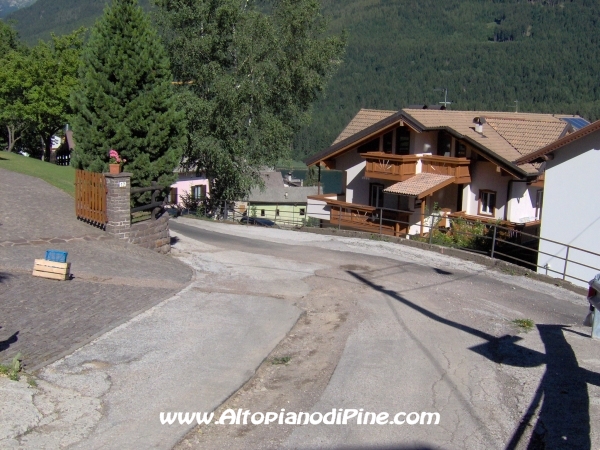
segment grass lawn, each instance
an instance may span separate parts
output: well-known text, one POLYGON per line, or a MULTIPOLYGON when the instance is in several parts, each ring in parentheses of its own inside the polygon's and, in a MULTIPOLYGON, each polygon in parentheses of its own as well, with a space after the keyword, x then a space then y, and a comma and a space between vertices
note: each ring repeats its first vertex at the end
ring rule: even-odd
POLYGON ((29 157, 25 157, 15 153, 11 153, 4 151, 0 151, 0 168, 39 178, 60 189, 66 192, 71 196, 75 196, 75 170, 70 166, 60 166, 29 157))

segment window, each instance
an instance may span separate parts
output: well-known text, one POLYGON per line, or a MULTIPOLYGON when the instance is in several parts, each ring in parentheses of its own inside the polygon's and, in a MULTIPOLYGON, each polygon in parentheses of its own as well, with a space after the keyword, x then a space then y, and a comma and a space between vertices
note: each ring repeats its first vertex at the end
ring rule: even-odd
POLYGON ((479 190, 479 215, 483 215, 494 216, 495 214, 496 192, 491 191, 479 190))
POLYGON ((396 154, 401 155, 408 155, 410 152, 410 130, 406 127, 401 127, 396 130, 396 154))
POLYGON ((536 220, 541 220, 542 215, 543 201, 543 190, 538 190, 536 193, 536 202, 535 207, 536 205, 536 211, 535 216, 536 220))
POLYGON ((261 217, 264 217, 265 215, 265 210, 263 209, 261 209, 261 217))
POLYGON ((178 202, 178 193, 177 188, 171 188, 169 192, 168 201, 168 203, 172 205, 176 205, 178 202))
POLYGON ((381 184, 370 183, 370 196, 369 205, 377 207, 383 207, 383 196, 384 196, 383 192, 384 186, 381 184))
POLYGON ((198 200, 204 200, 206 196, 206 187, 207 186, 203 185, 192 186, 192 195, 193 199, 198 200))
POLYGON ((466 157, 466 146, 464 143, 460 142, 458 142, 456 148, 456 157, 466 157))
POLYGON ((379 150, 379 146, 380 138, 377 138, 363 145, 358 148, 358 153, 374 152, 378 152, 379 150))
POLYGON ((304 216, 305 214, 305 208, 301 208, 299 211, 300 216, 304 216))
POLYGON ((383 152, 386 153, 391 154, 393 149, 392 147, 393 145, 393 131, 391 131, 383 135, 383 143, 382 148, 383 146, 383 152))
POLYGON ((451 152, 452 138, 447 132, 440 131, 438 135, 438 139, 437 156, 451 156, 451 152))

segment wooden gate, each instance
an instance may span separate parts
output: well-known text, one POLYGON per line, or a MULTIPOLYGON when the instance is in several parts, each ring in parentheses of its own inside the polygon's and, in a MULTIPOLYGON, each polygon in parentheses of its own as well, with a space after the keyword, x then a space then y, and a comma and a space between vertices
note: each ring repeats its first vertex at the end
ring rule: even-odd
POLYGON ((92 223, 95 225, 103 227, 107 223, 106 200, 106 196, 107 190, 104 175, 100 173, 95 173, 82 170, 76 170, 76 176, 75 180, 76 194, 75 200, 76 206, 76 215, 78 219, 84 220, 92 223))

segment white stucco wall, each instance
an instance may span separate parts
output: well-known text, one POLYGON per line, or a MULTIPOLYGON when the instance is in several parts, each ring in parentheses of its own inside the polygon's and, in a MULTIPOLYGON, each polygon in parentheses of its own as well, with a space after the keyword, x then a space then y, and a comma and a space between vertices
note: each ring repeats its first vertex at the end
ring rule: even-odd
POLYGON ((534 187, 529 185, 525 182, 516 181, 512 183, 511 190, 511 197, 509 200, 508 205, 507 220, 518 223, 522 223, 537 220, 535 219, 536 209, 536 200, 537 192, 544 189, 538 187, 534 187))
POLYGON ((437 150, 437 132, 431 132, 417 133, 411 130, 410 143, 410 154, 430 153, 435 154, 437 150))
MULTIPOLYGON (((366 161, 358 154, 357 150, 351 150, 346 153, 336 158, 336 169, 346 171, 346 180, 345 201, 351 203, 356 203, 366 205, 369 203, 369 185, 370 181, 364 179, 365 173, 366 161)), ((373 183, 378 180, 372 180, 373 183)))
POLYGON ((496 200, 495 219, 504 219, 504 212, 506 203, 507 191, 507 184, 511 177, 503 177, 496 170, 496 165, 490 162, 484 161, 477 161, 471 168, 471 181, 468 194, 465 196, 467 201, 463 198, 463 210, 470 215, 478 215, 479 199, 479 190, 488 190, 496 192, 496 200))
MULTIPOLYGON (((555 159, 546 163, 544 198, 542 213, 541 237, 580 248, 600 254, 600 173, 600 130, 555 151, 555 159)), ((600 256, 592 255, 576 250, 570 250, 568 259, 576 261, 567 265, 566 279, 581 286, 588 286, 584 281, 579 281, 572 277, 589 280, 600 271, 600 256), (587 268, 579 265, 574 262, 584 263, 596 269, 587 268)), ((548 272, 549 276, 562 277, 565 262, 558 258, 566 256, 566 247, 541 240, 540 251, 550 255, 540 254, 537 264, 541 266, 549 265, 550 269, 560 272, 560 274, 548 272)), ((540 268, 539 273, 546 273, 546 269, 540 268)))
MULTIPOLYGON (((330 208, 325 201, 310 199, 309 197, 307 200, 307 213, 308 217, 309 217, 321 220, 330 220, 330 208)), ((334 200, 337 196, 331 196, 334 200)))

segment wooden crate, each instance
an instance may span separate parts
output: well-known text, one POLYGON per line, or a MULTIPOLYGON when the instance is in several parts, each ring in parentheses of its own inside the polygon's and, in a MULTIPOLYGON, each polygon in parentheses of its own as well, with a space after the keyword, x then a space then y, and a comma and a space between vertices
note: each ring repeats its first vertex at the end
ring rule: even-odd
POLYGON ((62 263, 44 260, 45 259, 35 259, 34 267, 32 275, 45 278, 57 280, 68 280, 70 277, 70 263, 62 263))

